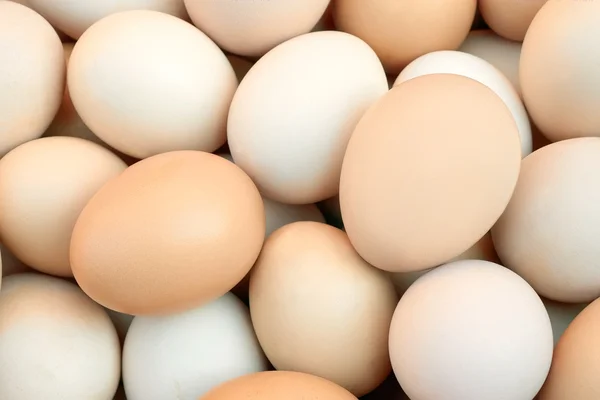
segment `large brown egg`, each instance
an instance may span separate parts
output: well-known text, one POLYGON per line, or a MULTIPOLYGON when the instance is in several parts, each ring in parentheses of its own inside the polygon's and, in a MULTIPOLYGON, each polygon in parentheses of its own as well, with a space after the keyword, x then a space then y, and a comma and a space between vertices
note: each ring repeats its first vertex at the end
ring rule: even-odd
POLYGON ((213 154, 195 151, 178 151, 154 156, 134 164, 119 176, 106 184, 90 201, 82 212, 75 226, 71 243, 71 264, 75 278, 85 292, 103 306, 123 313, 135 315, 161 314, 181 311, 198 306, 222 295, 234 287, 248 273, 259 253, 265 236, 265 215, 262 199, 256 187, 247 175, 233 163, 213 154))

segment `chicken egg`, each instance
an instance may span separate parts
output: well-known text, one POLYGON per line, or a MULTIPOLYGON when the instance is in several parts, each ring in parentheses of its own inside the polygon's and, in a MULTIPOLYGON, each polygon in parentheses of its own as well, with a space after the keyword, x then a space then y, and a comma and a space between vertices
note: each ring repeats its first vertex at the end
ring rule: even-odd
POLYGON ((513 41, 523 41, 527 31, 534 17, 547 0, 479 0, 478 6, 483 18, 489 27, 499 35, 513 41))

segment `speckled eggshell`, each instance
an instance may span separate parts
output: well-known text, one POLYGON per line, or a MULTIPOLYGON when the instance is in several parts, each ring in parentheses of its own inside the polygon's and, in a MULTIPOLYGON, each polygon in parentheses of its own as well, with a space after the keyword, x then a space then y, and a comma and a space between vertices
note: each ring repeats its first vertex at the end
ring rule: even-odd
POLYGON ((513 41, 523 41, 527 31, 534 17, 547 0, 478 0, 478 6, 481 14, 487 25, 499 35, 513 41))

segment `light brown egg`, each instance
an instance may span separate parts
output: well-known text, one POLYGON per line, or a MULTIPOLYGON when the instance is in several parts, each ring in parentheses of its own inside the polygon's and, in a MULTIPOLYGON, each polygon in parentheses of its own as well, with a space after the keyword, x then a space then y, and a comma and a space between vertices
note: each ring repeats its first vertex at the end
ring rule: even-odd
POLYGON ((483 18, 489 27, 499 35, 507 39, 515 41, 523 41, 526 33, 534 17, 547 0, 478 0, 478 6, 483 18))
POLYGON ((340 203, 345 229, 354 247, 366 261, 379 268, 392 272, 408 272, 435 267, 463 253, 483 237, 501 215, 509 201, 518 178, 521 154, 521 147, 517 126, 508 109, 494 92, 479 82, 462 76, 449 74, 434 74, 414 78, 395 87, 366 112, 351 137, 343 163, 340 187, 340 203))
POLYGON ((107 183, 91 200, 83 210, 76 224, 71 244, 71 263, 76 280, 85 292, 103 306, 126 314, 139 315, 160 314, 181 311, 200 305, 222 295, 234 287, 252 267, 260 251, 265 236, 265 216, 262 200, 256 187, 247 175, 234 164, 216 155, 194 151, 180 151, 161 154, 141 161, 129 167, 123 174, 107 183))
POLYGON ((225 142, 227 114, 237 83, 235 72, 224 54, 207 36, 185 21, 162 12, 137 10, 113 14, 96 23, 79 39, 72 52, 68 70, 68 87, 73 104, 84 123, 102 140, 117 150, 136 158, 143 158, 172 150, 190 150, 215 151, 225 142))
POLYGON ((335 25, 339 30, 353 34, 367 42, 375 51, 389 74, 398 74, 403 67, 418 57, 433 51, 444 50, 457 50, 469 32, 475 15, 477 0, 369 0, 367 8, 364 0, 333 0, 333 14, 335 25))
POLYGON ((34 140, 17 147, 0 160, 0 235, 5 246, 23 262, 35 269, 49 274, 66 277, 72 276, 69 258, 69 250, 72 231, 79 214, 89 200, 105 183, 125 170, 126 164, 114 154, 99 145, 82 139, 67 137, 48 137, 34 140))
POLYGON ((523 160, 518 184, 511 200, 503 215, 492 230, 492 237, 499 256, 505 266, 512 269, 527 280, 539 294, 549 299, 564 302, 589 302, 600 296, 600 270, 596 266, 600 251, 595 239, 600 236, 600 138, 578 138, 553 143, 538 150, 523 160))
POLYGON ((387 338, 392 314, 398 300, 392 283, 387 274, 369 265, 356 253, 344 232, 331 226, 315 222, 296 222, 279 229, 267 239, 250 278, 250 308, 254 326, 263 350, 276 369, 299 371, 323 377, 344 387, 357 396, 361 396, 373 390, 386 379, 390 371, 387 338))
POLYGON ((277 45, 294 37, 311 31, 324 13, 330 0, 276 1, 205 0, 203 0, 183 0, 193 23, 210 37, 223 49, 234 54, 245 56, 260 57, 277 45))
POLYGON ((523 43, 520 65, 520 78, 524 101, 532 120, 546 137, 553 142, 570 138, 590 136, 600 136, 600 81, 597 68, 600 63, 600 48, 596 39, 600 34, 600 25, 598 21, 600 14, 600 1, 581 1, 549 0, 543 6, 533 20, 523 43))
POLYGON ((100 306, 92 301, 75 285, 65 280, 35 273, 25 273, 5 278, 0 296, 0 363, 2 370, 0 377, 0 398, 14 400, 42 399, 47 400, 108 400, 113 398, 120 380, 121 351, 117 334, 108 316, 100 306))
POLYGON ((77 39, 92 25, 96 22, 105 17, 122 11, 137 10, 151 10, 173 15, 183 19, 187 19, 187 14, 182 0, 120 0, 116 1, 96 0, 75 1, 71 0, 27 0, 28 5, 45 17, 53 25, 71 37, 77 39))
POLYGON ((219 386, 200 398, 199 400, 236 400, 240 399, 257 400, 350 400, 358 400, 351 393, 339 386, 322 378, 298 372, 280 371, 268 371, 243 376, 225 383, 219 386))
POLYGON ((34 11, 18 3, 0 0, 0 64, 0 158, 10 150, 27 141, 40 137, 51 123, 61 104, 65 79, 65 67, 62 44, 57 34, 50 24, 34 11))

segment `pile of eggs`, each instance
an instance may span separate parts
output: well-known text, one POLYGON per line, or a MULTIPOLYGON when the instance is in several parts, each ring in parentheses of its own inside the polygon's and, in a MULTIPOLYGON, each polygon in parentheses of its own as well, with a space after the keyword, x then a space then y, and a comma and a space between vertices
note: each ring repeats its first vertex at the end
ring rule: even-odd
POLYGON ((401 400, 600 400, 600 245, 600 0, 0 0, 0 228, 2 280, 0 290, 0 400, 401 400))

